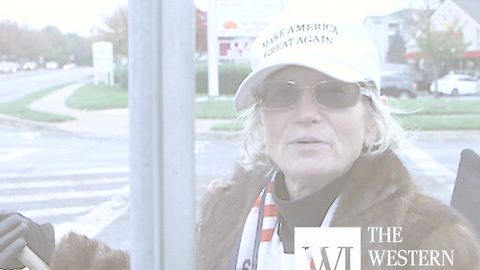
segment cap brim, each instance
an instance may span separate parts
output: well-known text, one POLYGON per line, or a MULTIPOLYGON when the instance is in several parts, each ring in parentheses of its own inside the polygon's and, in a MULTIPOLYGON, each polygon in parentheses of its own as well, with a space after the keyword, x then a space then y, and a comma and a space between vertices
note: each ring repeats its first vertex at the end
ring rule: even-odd
POLYGON ((287 58, 281 58, 274 62, 270 62, 268 66, 261 67, 247 76, 240 85, 235 96, 235 106, 237 110, 242 110, 255 103, 256 102, 254 94, 255 88, 269 76, 284 67, 291 66, 300 66, 313 69, 326 75, 334 79, 349 82, 357 82, 372 78, 364 78, 363 75, 355 70, 335 61, 331 61, 324 55, 320 56, 306 55, 294 55, 287 58))

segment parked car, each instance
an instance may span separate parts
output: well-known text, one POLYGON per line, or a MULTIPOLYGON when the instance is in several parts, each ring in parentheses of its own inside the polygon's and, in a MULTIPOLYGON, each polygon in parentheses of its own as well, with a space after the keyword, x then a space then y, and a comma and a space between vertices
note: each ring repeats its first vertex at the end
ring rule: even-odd
POLYGON ((38 64, 36 62, 32 61, 28 61, 23 64, 23 70, 34 70, 38 68, 38 64))
POLYGON ((0 62, 0 73, 13 73, 21 70, 21 68, 20 64, 16 62, 4 61, 2 62, 0 62))
POLYGON ((417 89, 417 85, 410 76, 401 74, 385 72, 382 72, 381 77, 381 90, 383 94, 389 96, 397 98, 415 98, 418 96, 417 89))
POLYGON ((59 68, 59 64, 57 62, 53 61, 49 61, 45 63, 45 68, 48 70, 52 70, 57 69, 59 68))
MULTIPOLYGON (((455 96, 460 95, 479 94, 479 82, 474 76, 463 74, 449 74, 437 80, 438 88, 438 93, 443 94, 455 96)), ((430 92, 435 94, 435 80, 430 86, 430 92)))
POLYGON ((77 64, 76 66, 76 63, 67 63, 63 65, 63 70, 69 70, 75 68, 76 68, 77 64))

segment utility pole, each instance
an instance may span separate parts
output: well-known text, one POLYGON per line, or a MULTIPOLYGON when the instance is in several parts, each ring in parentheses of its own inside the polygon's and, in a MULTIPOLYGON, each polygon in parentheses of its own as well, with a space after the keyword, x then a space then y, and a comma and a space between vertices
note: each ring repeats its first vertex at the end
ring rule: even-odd
POLYGON ((219 47, 217 32, 216 28, 217 24, 216 0, 209 0, 208 4, 207 19, 207 36, 208 58, 208 92, 209 96, 219 96, 220 91, 219 88, 219 66, 218 68, 219 60, 219 47))
POLYGON ((194 8, 192 0, 129 0, 129 84, 131 195, 131 269, 143 270, 148 269, 195 269, 195 208, 194 153, 194 8))

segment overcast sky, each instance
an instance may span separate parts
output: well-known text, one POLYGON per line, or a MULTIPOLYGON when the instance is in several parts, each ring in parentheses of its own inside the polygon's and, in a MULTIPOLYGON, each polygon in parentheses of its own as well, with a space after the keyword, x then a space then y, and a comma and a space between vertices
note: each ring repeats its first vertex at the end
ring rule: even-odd
MULTIPOLYGON (((0 0, 0 21, 7 19, 18 22, 21 26, 27 26, 33 29, 41 29, 48 25, 55 25, 64 33, 77 33, 83 36, 89 36, 90 30, 93 25, 101 25, 104 17, 111 15, 117 6, 122 5, 127 5, 128 0, 0 0)), ((385 15, 400 9, 410 7, 410 2, 417 3, 426 0, 367 0, 363 1, 357 0, 335 0, 335 3, 341 4, 350 9, 353 8, 366 15, 385 15)), ((209 0, 194 0, 195 4, 203 10, 207 9, 209 0)), ((330 0, 317 0, 320 1, 332 1, 330 0)))
MULTIPOLYGON (((365 17, 366 16, 383 15, 387 15, 395 11, 406 8, 415 7, 422 6, 424 2, 437 1, 435 0, 335 0, 334 4, 345 6, 345 8, 357 10, 359 13, 363 13, 365 17)), ((208 4, 209 0, 195 0, 197 7, 204 10, 208 9, 208 4)), ((312 0, 320 2, 325 1, 330 2, 334 0, 312 0)), ((295 2, 297 0, 290 0, 295 2)))
POLYGON ((112 14, 116 7, 120 5, 127 5, 128 0, 0 0, 0 20, 2 21, 6 19, 15 21, 21 26, 27 26, 32 29, 41 29, 48 25, 52 25, 56 26, 64 33, 77 33, 83 36, 89 36, 90 30, 93 25, 102 25, 103 18, 112 14))

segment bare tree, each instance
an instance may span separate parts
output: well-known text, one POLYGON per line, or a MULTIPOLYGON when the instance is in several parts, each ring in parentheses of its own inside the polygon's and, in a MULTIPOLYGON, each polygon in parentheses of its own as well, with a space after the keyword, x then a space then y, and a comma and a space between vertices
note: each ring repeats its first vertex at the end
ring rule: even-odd
POLYGON ((207 50, 207 12, 196 8, 195 13, 196 21, 196 25, 195 29, 196 33, 196 51, 197 55, 199 55, 206 54, 207 50))
POLYGON ((111 16, 105 17, 103 21, 105 26, 101 27, 97 27, 93 29, 94 35, 94 41, 109 41, 113 43, 115 56, 117 61, 122 60, 128 56, 128 10, 126 6, 119 6, 114 12, 111 16))

